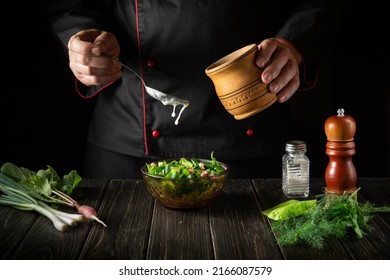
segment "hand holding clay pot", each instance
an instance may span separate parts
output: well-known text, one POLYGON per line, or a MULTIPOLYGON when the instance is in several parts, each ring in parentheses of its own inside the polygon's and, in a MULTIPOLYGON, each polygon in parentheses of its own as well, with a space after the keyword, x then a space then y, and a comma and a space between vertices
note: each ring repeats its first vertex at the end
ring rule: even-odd
POLYGON ((221 102, 225 108, 235 119, 240 120, 249 117, 262 111, 272 105, 277 99, 276 94, 269 91, 268 85, 264 84, 261 79, 261 75, 263 70, 256 65, 256 57, 258 52, 258 48, 256 44, 250 44, 224 57, 207 67, 205 72, 214 84, 216 92, 221 102))

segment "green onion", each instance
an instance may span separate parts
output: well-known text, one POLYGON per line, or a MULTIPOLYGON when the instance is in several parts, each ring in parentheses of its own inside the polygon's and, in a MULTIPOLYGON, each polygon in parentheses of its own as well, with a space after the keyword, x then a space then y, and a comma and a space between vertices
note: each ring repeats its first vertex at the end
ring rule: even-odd
POLYGON ((75 226, 78 222, 83 220, 83 216, 79 214, 71 214, 57 210, 53 208, 45 203, 37 200, 28 194, 25 189, 18 184, 7 176, 0 172, 0 191, 3 193, 0 197, 0 205, 11 206, 19 210, 28 211, 35 211, 45 216, 50 219, 57 230, 62 231, 66 231, 68 228, 68 226, 75 226))
POLYGON ((93 208, 85 205, 80 205, 73 199, 69 195, 81 180, 81 177, 77 175, 77 172, 73 171, 66 175, 61 180, 55 170, 49 166, 48 170, 41 170, 35 172, 23 167, 19 167, 11 163, 6 163, 1 166, 0 179, 0 205, 10 206, 23 211, 35 211, 51 220, 56 229, 60 231, 66 231, 70 225, 72 227, 85 220, 85 218, 97 221, 106 226, 102 221, 98 219, 96 212, 93 208), (79 214, 73 214, 58 210, 47 204, 60 204, 76 208, 78 209, 79 214))

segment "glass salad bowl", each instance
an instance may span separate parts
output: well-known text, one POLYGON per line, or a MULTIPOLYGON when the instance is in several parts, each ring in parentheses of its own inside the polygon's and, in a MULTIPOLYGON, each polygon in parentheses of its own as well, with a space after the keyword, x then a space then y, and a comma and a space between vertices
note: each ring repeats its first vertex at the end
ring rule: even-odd
POLYGON ((186 209, 203 207, 210 203, 223 189, 227 179, 229 170, 228 166, 212 157, 212 160, 200 159, 189 159, 184 158, 163 160, 147 163, 141 168, 142 175, 148 192, 158 201, 167 208, 178 209, 186 209))

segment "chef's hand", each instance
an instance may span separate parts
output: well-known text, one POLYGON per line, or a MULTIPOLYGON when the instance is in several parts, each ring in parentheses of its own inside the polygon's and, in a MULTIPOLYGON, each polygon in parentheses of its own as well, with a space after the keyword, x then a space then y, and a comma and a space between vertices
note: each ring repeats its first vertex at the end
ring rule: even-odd
POLYGON ((299 65, 303 59, 300 54, 290 42, 281 39, 269 38, 261 42, 258 46, 259 51, 256 62, 259 67, 264 69, 262 75, 262 81, 267 84, 269 84, 270 91, 276 93, 278 102, 282 103, 286 101, 296 92, 300 85, 299 74, 299 65))
POLYGON ((111 33, 96 29, 90 29, 88 30, 83 30, 71 37, 68 43, 69 63, 70 68, 77 79, 84 84, 88 86, 105 84, 118 79, 122 76, 121 66, 109 57, 118 57, 120 52, 120 46, 115 36, 111 33))

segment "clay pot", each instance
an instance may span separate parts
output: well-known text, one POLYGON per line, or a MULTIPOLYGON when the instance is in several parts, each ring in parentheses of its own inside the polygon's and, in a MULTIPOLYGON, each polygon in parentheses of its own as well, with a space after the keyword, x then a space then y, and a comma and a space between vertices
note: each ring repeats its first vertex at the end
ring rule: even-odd
POLYGON ((268 86, 261 81, 261 76, 263 69, 258 67, 255 62, 258 49, 256 44, 251 44, 235 51, 215 62, 206 68, 205 72, 212 81, 214 85, 217 94, 224 107, 235 119, 240 120, 249 117, 262 111, 273 104, 276 100, 276 94, 270 92, 268 86))

